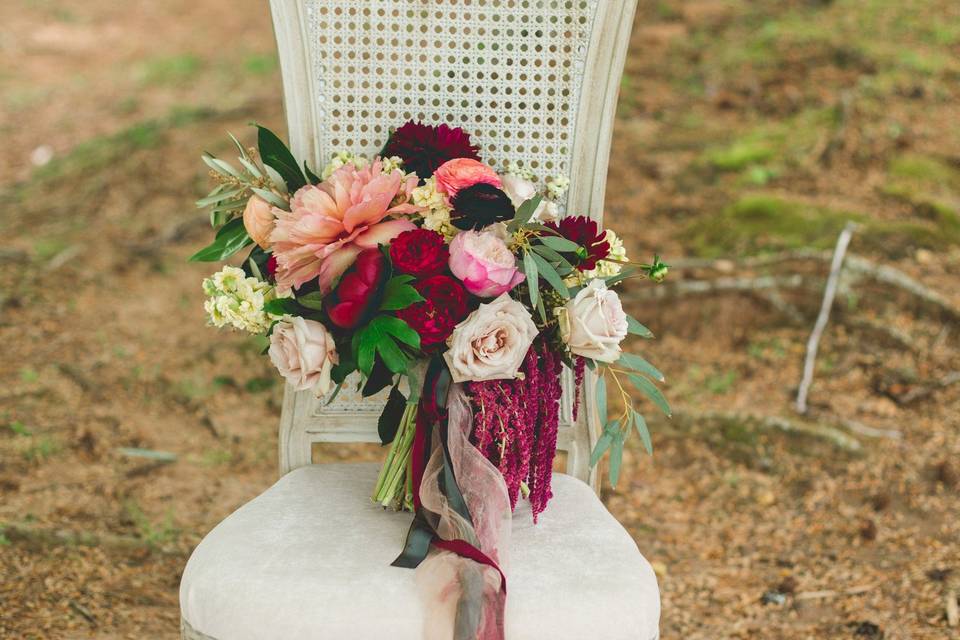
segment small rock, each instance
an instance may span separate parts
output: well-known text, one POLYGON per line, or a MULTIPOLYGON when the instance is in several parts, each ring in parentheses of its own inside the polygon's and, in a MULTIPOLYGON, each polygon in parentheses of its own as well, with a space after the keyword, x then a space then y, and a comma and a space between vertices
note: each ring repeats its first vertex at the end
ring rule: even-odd
POLYGON ((761 603, 767 605, 767 604, 782 605, 786 603, 786 595, 778 591, 766 591, 761 598, 761 603))
POLYGON ((923 264, 930 264, 934 259, 934 253, 927 249, 918 249, 915 254, 915 258, 918 263, 923 264))
POLYGON ((857 623, 851 623, 854 628, 854 636, 877 639, 882 639, 884 636, 883 632, 879 626, 869 621, 864 621, 857 623))
POLYGON ((54 153, 53 148, 48 145, 42 145, 35 148, 30 155, 30 161, 34 166, 39 167, 46 165, 53 159, 54 153))

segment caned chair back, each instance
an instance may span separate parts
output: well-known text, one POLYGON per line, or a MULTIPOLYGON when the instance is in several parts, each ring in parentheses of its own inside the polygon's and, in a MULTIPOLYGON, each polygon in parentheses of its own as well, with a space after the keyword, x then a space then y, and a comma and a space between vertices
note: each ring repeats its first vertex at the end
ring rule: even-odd
MULTIPOLYGON (((501 170, 509 159, 517 161, 541 178, 565 174, 571 185, 560 211, 601 220, 612 124, 636 0, 270 0, 278 45, 291 150, 298 159, 321 168, 337 150, 373 155, 383 146, 390 127, 412 120, 465 128, 480 147, 483 159, 501 170)), ((332 404, 310 392, 285 391, 280 430, 280 474, 311 463, 313 442, 378 442, 377 422, 385 397, 362 398, 354 385, 345 385, 332 404)), ((567 472, 597 487, 596 473, 589 468, 590 451, 600 432, 589 374, 578 420, 573 419, 573 375, 565 371, 558 447, 567 453, 567 472)))

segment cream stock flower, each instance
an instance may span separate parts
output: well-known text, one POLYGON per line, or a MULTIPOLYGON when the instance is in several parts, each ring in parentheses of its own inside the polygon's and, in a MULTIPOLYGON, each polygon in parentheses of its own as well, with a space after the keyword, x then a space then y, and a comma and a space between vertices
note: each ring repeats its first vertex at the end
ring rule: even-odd
POLYGON ((264 309, 265 303, 278 297, 276 290, 273 286, 254 277, 247 277, 243 270, 236 267, 228 266, 203 281, 203 289, 208 298, 204 305, 211 324, 219 328, 229 326, 252 333, 264 333, 279 316, 267 313, 264 309))

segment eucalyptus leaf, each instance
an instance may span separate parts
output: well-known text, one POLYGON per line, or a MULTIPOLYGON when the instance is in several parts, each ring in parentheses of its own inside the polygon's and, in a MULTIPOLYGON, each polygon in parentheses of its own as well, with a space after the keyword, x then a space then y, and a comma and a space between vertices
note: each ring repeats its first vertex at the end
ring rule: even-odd
POLYGON ((660 371, 641 356, 624 352, 621 355, 617 363, 625 367, 639 372, 649 376, 657 381, 664 382, 665 378, 660 371))
POLYGON ((565 298, 570 298, 569 290, 555 269, 546 259, 539 255, 533 252, 526 254, 532 257, 540 274, 559 294, 565 298))
POLYGON ((651 456, 653 452, 652 440, 645 418, 639 413, 633 410, 631 410, 634 425, 642 442, 644 447, 651 456))
POLYGON ((598 415, 600 420, 605 422, 607 414, 607 397, 605 377, 602 372, 597 375, 596 390, 595 388, 598 415))
POLYGON ((612 488, 616 488, 617 483, 619 480, 621 470, 625 439, 623 431, 618 431, 617 435, 613 436, 610 449, 609 472, 609 480, 612 488))
POLYGON ((258 167, 253 163, 247 159, 243 157, 237 159, 251 175, 256 178, 262 178, 263 176, 258 167))
POLYGON ((196 201, 195 203, 198 208, 204 208, 209 206, 229 199, 243 191, 242 187, 228 190, 222 190, 222 185, 207 196, 196 201))
POLYGON ((241 158, 249 159, 249 157, 246 150, 240 142, 232 133, 228 132, 227 134, 234 143, 239 153, 241 158))
POLYGON ((636 374, 629 374, 628 377, 631 382, 639 390, 651 400, 666 416, 670 417, 672 414, 668 403, 660 390, 648 379, 636 374))
POLYGON ((214 166, 220 169, 221 173, 243 180, 242 174, 230 164, 223 160, 211 156, 210 161, 214 166))
POLYGON ((596 444, 591 454, 589 467, 595 467, 606 452, 610 447, 613 441, 612 435, 605 430, 598 439, 596 444))
POLYGON ((580 248, 580 245, 568 239, 557 236, 542 236, 538 238, 542 244, 559 252, 564 252, 568 253, 575 252, 580 248))
POLYGON ((631 316, 627 315, 627 321, 629 333, 637 335, 643 338, 650 339, 655 337, 651 331, 631 316))
POLYGON ((526 281, 528 288, 531 306, 536 307, 539 299, 539 277, 537 265, 534 259, 534 254, 528 252, 524 252, 523 262, 524 272, 526 276, 526 281))

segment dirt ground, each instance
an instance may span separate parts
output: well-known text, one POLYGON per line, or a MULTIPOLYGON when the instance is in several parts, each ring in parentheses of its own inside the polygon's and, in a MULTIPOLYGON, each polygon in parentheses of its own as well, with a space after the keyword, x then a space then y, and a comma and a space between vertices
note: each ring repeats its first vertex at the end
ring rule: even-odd
MULTIPOLYGON (((663 639, 772 638, 960 638, 960 627, 948 627, 946 598, 960 590, 960 72, 960 6, 953 0, 641 0, 623 83, 608 186, 608 216, 634 257, 660 252, 675 267, 655 298, 642 285, 626 290, 630 310, 659 336, 642 351, 666 373, 675 419, 652 419, 654 457, 631 444, 620 485, 603 496, 658 571, 663 601, 663 639), (809 416, 800 418, 792 405, 827 269, 818 252, 829 251, 847 220, 859 223, 850 250, 862 267, 845 277, 818 356, 809 416)), ((255 341, 205 327, 199 283, 210 267, 185 262, 210 236, 202 215, 191 204, 208 186, 199 151, 228 152, 226 130, 249 137, 252 119, 283 132, 279 77, 266 3, 211 0, 137 2, 12 0, 0 4, 0 346, 0 638, 175 638, 178 634, 177 588, 183 564, 205 532, 276 479, 276 432, 282 389, 255 341)), ((320 451, 322 459, 379 455, 377 451, 343 448, 320 451)))

